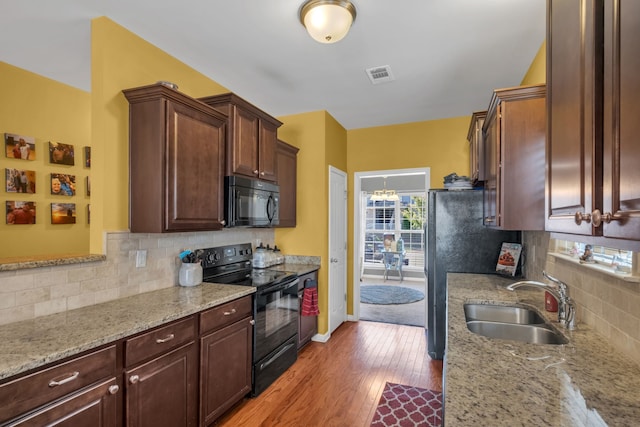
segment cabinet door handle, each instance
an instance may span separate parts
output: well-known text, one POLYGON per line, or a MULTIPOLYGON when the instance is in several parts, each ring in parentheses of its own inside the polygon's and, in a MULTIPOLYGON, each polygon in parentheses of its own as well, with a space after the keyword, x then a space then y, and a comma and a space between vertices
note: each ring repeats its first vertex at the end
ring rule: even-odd
POLYGON ((254 319, 251 319, 249 323, 252 325, 256 325, 254 324, 256 323, 254 319))
POLYGON ((258 176, 259 172, 258 170, 254 170, 253 172, 256 176, 257 174, 258 176))
POLYGON ((265 172, 260 172, 260 175, 263 176, 265 175, 265 172))
POLYGON ((74 380, 79 377, 79 373, 80 372, 76 371, 69 374, 64 378, 60 380, 54 379, 50 380, 49 384, 47 385, 51 388, 56 387, 70 382, 74 380))
POLYGON ((139 377, 138 375, 134 375, 129 378, 130 385, 131 384, 135 384, 139 381, 139 377))
POLYGON ((495 220, 489 217, 486 217, 485 219, 485 223, 493 223, 494 221, 495 220))
POLYGON ((226 225, 226 221, 225 220, 221 220, 220 222, 222 226, 223 224, 223 226, 226 225))
POLYGON ((599 209, 595 209, 591 214, 591 217, 593 226, 597 228, 598 227, 602 224, 602 215, 599 209))
POLYGON ((591 215, 590 213, 586 213, 576 212, 574 216, 574 220, 577 225, 581 225, 582 221, 584 221, 588 223, 591 221, 591 215))
POLYGON ((611 223, 611 221, 617 221, 621 219, 622 218, 616 217, 609 212, 602 214, 602 221, 605 223, 611 223))
POLYGON ((223 313, 225 315, 223 316, 228 316, 236 313, 237 311, 234 307, 231 311, 227 311, 223 313))
POLYGON ((109 394, 113 395, 117 394, 119 390, 119 386, 117 385, 111 385, 108 389, 109 394))
POLYGON ((160 338, 156 339, 156 343, 160 344, 165 343, 169 341, 170 341, 175 338, 174 334, 169 334, 164 338, 160 338))

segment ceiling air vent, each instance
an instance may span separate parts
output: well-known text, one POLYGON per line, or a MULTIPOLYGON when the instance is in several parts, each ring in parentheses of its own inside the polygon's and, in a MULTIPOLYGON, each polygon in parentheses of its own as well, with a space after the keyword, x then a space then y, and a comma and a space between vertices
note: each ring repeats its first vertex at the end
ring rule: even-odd
POLYGON ((372 84, 379 84, 389 82, 394 80, 393 74, 389 65, 383 65, 385 66, 380 66, 367 69, 366 68, 366 72, 372 84))

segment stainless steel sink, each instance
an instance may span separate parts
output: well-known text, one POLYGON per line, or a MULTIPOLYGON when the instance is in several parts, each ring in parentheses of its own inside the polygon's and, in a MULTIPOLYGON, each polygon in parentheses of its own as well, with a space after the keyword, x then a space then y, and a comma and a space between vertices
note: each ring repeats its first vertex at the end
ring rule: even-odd
POLYGON ((545 324, 546 320, 534 310, 516 306, 510 306, 490 304, 484 304, 466 303, 464 307, 465 316, 467 321, 474 320, 488 321, 519 324, 527 325, 532 324, 545 324))
POLYGON ((466 325, 470 331, 477 334, 492 338, 512 340, 536 344, 565 344, 569 342, 563 335, 553 329, 549 326, 542 324, 538 325, 496 322, 475 320, 469 320, 466 325))

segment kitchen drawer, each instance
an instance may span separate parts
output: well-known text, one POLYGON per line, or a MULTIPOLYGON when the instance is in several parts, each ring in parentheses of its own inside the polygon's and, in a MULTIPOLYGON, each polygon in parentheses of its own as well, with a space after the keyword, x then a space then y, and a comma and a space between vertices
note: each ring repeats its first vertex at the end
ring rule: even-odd
POLYGON ((152 358, 169 351, 196 338, 196 332, 195 315, 185 319, 157 328, 125 341, 125 366, 128 367, 152 358))
POLYGON ((107 377, 113 377, 116 372, 116 345, 108 347, 51 367, 0 385, 0 423, 23 413, 34 409, 48 402, 74 392, 107 377))
POLYGON ((201 335, 211 331, 235 322, 241 319, 252 315, 252 296, 246 296, 203 312, 200 315, 200 331, 201 335))

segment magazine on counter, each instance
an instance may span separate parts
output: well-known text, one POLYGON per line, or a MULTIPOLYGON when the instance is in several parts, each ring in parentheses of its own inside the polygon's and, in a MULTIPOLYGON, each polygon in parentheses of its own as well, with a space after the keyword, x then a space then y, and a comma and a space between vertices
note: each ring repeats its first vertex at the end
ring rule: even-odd
POLYGON ((518 264, 520 255, 522 250, 522 245, 519 243, 510 243, 504 242, 502 245, 497 264, 496 268, 496 272, 501 274, 505 274, 515 276, 516 269, 518 264))

